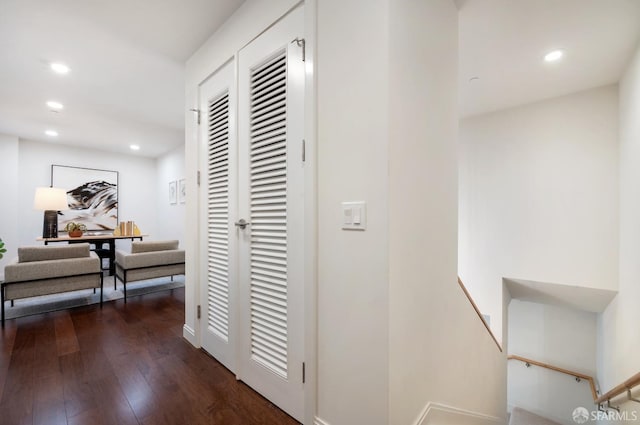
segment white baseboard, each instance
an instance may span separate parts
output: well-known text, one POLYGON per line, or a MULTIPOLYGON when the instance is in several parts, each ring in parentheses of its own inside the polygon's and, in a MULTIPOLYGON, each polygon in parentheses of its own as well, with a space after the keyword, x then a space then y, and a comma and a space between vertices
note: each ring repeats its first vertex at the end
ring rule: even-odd
POLYGON ((320 418, 316 416, 314 419, 314 425, 329 425, 329 423, 320 418))
POLYGON ((454 407, 439 403, 429 402, 425 407, 413 425, 428 425, 432 424, 443 425, 486 425, 505 424, 505 418, 501 418, 454 407))
MULTIPOLYGON (((414 423, 414 425, 497 425, 495 424, 505 425, 505 419, 454 407, 438 403, 430 403, 426 405, 418 419, 414 423)), ((328 425, 330 424, 317 416, 314 419, 314 425, 328 425)))
POLYGON ((196 348, 200 348, 199 344, 198 344, 195 332, 196 331, 186 324, 184 324, 183 327, 183 337, 196 348))

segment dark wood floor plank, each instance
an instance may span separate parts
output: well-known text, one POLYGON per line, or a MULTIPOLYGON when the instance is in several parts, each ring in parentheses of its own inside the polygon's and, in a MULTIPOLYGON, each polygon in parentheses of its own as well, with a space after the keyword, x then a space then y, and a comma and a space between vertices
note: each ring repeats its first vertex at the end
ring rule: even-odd
POLYGON ((61 356, 75 352, 79 350, 78 343, 73 326, 73 323, 68 313, 66 311, 61 314, 57 314, 54 319, 57 348, 58 355, 61 356))
POLYGON ((81 353, 77 352, 59 357, 63 380, 63 388, 66 414, 68 419, 96 410, 98 406, 93 396, 91 387, 88 381, 84 375, 84 366, 81 353))
MULTIPOLYGON (((55 424, 67 424, 62 377, 60 372, 41 377, 36 374, 37 385, 35 385, 34 394, 33 420, 34 424, 40 424, 44 425, 55 424)), ((58 364, 57 357, 54 362, 58 364)))
POLYGON ((165 408, 159 411, 150 416, 143 419, 142 424, 147 425, 169 425, 178 424, 201 425, 208 425, 211 423, 205 418, 197 415, 187 410, 180 406, 179 402, 175 401, 170 401, 165 408))
POLYGON ((0 402, 2 399, 10 364, 11 356, 14 345, 17 327, 15 321, 7 321, 4 327, 0 328, 0 402))
MULTIPOLYGON (((34 376, 38 379, 48 378, 53 375, 60 377, 60 371, 58 349, 58 345, 55 328, 55 318, 47 321, 36 329, 35 334, 35 353, 34 376)), ((61 314, 62 312, 56 313, 61 314)))
POLYGON ((37 404, 37 410, 34 411, 33 418, 33 425, 67 425, 67 418, 64 403, 61 404, 56 402, 49 402, 45 403, 37 404))
POLYGON ((13 409, 9 406, 5 405, 6 406, 0 406, 0 416, 3 420, 3 424, 5 423, 13 425, 33 425, 33 416, 31 412, 25 411, 21 409, 13 409))
POLYGON ((86 410, 72 417, 69 417, 67 420, 68 425, 85 425, 89 424, 94 425, 105 425, 104 419, 99 408, 95 407, 94 409, 86 410))
POLYGON ((9 368, 6 379, 2 398, 0 402, 0 417, 6 419, 8 423, 33 423, 33 410, 34 376, 36 345, 36 335, 38 327, 37 320, 31 319, 17 326, 13 347, 11 354, 9 368))
POLYGON ((178 358, 174 356, 168 356, 160 361, 162 369, 167 377, 178 384, 179 390, 188 400, 192 401, 194 406, 193 413, 198 415, 198 417, 205 418, 209 417, 213 406, 213 398, 210 397, 211 389, 201 377, 191 370, 178 358))
POLYGON ((129 403, 115 375, 112 374, 101 379, 93 382, 92 389, 95 399, 108 402, 99 402, 99 408, 105 424, 122 425, 135 425, 139 423, 134 412, 129 403))
POLYGON ((162 408, 161 400, 156 395, 153 390, 148 384, 146 380, 128 354, 126 354, 111 359, 115 374, 118 380, 123 392, 135 414, 139 420, 151 415, 154 412, 162 408))
POLYGON ((0 423, 14 425, 30 424, 105 425, 119 424, 172 425, 179 424, 200 425, 292 425, 298 423, 234 377, 226 368, 202 351, 194 348, 182 338, 184 315, 184 288, 129 298, 127 305, 121 300, 104 304, 103 308, 93 305, 57 312, 9 320, 0 334, 0 423))

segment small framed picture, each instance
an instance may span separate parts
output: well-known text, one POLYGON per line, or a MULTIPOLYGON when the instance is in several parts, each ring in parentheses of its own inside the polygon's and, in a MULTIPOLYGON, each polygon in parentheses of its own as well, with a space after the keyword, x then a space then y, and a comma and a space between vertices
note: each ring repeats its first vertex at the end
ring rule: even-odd
POLYGON ((180 203, 183 204, 186 202, 186 182, 184 178, 178 181, 178 198, 180 203))
POLYGON ((175 181, 170 181, 169 184, 169 203, 172 204, 176 204, 177 202, 177 182, 175 181))

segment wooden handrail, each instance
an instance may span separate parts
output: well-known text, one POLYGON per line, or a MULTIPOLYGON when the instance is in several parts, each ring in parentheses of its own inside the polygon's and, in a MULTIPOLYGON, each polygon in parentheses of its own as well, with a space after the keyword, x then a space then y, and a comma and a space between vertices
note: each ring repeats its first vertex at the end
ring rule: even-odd
POLYGON ((507 360, 517 360, 525 363, 526 364, 534 365, 554 371, 558 372, 584 380, 589 382, 592 395, 595 403, 597 403, 598 397, 594 379, 590 376, 577 372, 555 366, 545 363, 530 359, 515 355, 509 355, 507 360))
POLYGON ((638 373, 633 376, 627 380, 612 389, 598 398, 594 397, 595 403, 600 404, 608 401, 615 397, 624 393, 628 390, 640 385, 640 373, 638 373))
POLYGON ((517 360, 527 364, 534 365, 545 368, 585 380, 589 382, 594 403, 599 405, 609 401, 615 397, 621 395, 639 385, 640 385, 640 373, 638 373, 599 397, 598 397, 594 379, 590 376, 577 372, 540 362, 530 359, 515 355, 509 355, 507 360, 517 360))
POLYGON ((482 314, 463 283, 458 275, 458 282, 463 291, 472 305, 478 316, 482 322, 492 338, 501 353, 503 351, 502 347, 496 338, 482 314))

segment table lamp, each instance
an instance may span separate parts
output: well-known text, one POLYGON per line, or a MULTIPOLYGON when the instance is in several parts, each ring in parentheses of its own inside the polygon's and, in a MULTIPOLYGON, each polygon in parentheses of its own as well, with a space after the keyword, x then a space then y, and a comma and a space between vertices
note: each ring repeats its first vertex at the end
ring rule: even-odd
POLYGON ((43 238, 54 238, 58 237, 58 210, 68 210, 67 195, 64 189, 49 187, 37 187, 34 199, 34 209, 44 211, 43 234, 43 238))

